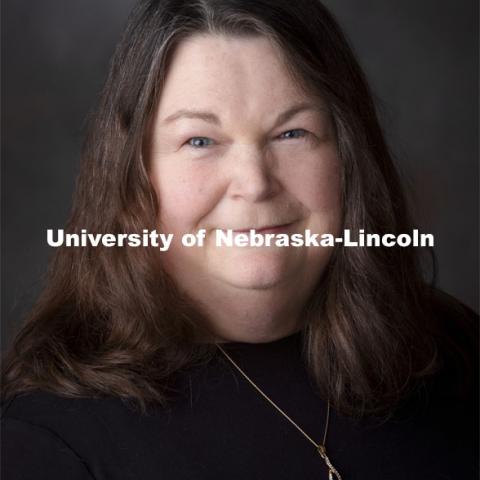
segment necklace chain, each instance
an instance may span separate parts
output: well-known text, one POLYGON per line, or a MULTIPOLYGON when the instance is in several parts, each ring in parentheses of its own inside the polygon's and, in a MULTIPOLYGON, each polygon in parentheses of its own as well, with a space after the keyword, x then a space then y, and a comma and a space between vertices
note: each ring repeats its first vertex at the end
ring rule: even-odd
POLYGON ((317 443, 296 423, 274 402, 270 399, 240 367, 222 347, 217 343, 216 345, 226 358, 262 397, 268 402, 287 420, 312 444, 313 444, 320 455, 325 462, 329 470, 329 480, 334 480, 334 475, 337 480, 342 480, 341 476, 332 464, 326 453, 326 440, 328 431, 330 412, 330 403, 328 399, 327 404, 326 423, 322 443, 317 443))

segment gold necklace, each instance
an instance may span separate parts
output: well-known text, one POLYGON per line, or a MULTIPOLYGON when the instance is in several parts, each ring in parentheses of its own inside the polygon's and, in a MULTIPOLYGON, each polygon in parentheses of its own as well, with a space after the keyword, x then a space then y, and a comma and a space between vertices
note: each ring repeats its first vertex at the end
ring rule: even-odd
POLYGON ((221 346, 217 343, 216 345, 229 361, 239 372, 263 397, 267 401, 285 418, 311 443, 314 445, 317 451, 325 462, 328 468, 329 480, 334 480, 334 475, 337 480, 342 480, 341 476, 332 464, 326 453, 326 439, 328 430, 330 411, 330 403, 328 399, 327 406, 326 423, 322 443, 317 444, 302 428, 298 425, 277 405, 258 387, 221 346))

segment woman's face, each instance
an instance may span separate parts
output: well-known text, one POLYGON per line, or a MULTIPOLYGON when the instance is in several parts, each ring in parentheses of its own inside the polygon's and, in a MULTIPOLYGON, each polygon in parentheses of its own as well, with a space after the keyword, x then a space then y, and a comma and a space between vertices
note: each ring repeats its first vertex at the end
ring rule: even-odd
POLYGON ((341 225, 340 165, 332 126, 326 106, 306 94, 289 75, 277 47, 264 37, 241 38, 211 35, 196 35, 179 44, 172 59, 153 124, 149 154, 151 180, 157 194, 160 208, 159 223, 161 232, 174 234, 175 240, 169 251, 161 254, 165 268, 182 288, 193 293, 211 288, 242 289, 274 289, 281 286, 296 289, 313 288, 329 260, 331 249, 320 247, 216 247, 214 229, 257 230, 274 227, 271 233, 303 233, 308 228, 314 233, 339 233, 341 225), (205 228, 207 235, 204 248, 180 246, 181 235, 205 228))

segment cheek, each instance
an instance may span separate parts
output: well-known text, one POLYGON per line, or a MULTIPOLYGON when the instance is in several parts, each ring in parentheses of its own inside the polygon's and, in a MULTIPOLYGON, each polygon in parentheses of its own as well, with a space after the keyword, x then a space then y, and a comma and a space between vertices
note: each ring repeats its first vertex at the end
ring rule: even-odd
POLYGON ((215 200, 218 196, 218 191, 215 187, 215 179, 204 169, 181 166, 165 160, 153 166, 150 178, 156 193, 159 205, 159 222, 164 230, 170 233, 181 233, 190 232, 196 229, 201 220, 216 205, 215 200))
POLYGON ((314 155, 312 154, 302 158, 301 164, 290 163, 284 170, 285 185, 287 190, 301 202, 310 212, 328 215, 334 215, 339 216, 341 208, 341 175, 340 162, 335 148, 329 147, 324 149, 318 154, 314 155))

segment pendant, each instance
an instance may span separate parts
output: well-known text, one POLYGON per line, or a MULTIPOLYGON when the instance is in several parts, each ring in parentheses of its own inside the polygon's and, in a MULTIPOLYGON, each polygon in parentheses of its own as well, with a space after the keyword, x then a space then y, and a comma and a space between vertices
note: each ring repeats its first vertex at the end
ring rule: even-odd
POLYGON ((329 470, 329 480, 336 480, 342 480, 341 476, 332 464, 329 459, 326 453, 326 449, 325 446, 320 444, 321 445, 318 445, 317 449, 320 455, 324 460, 329 470))

